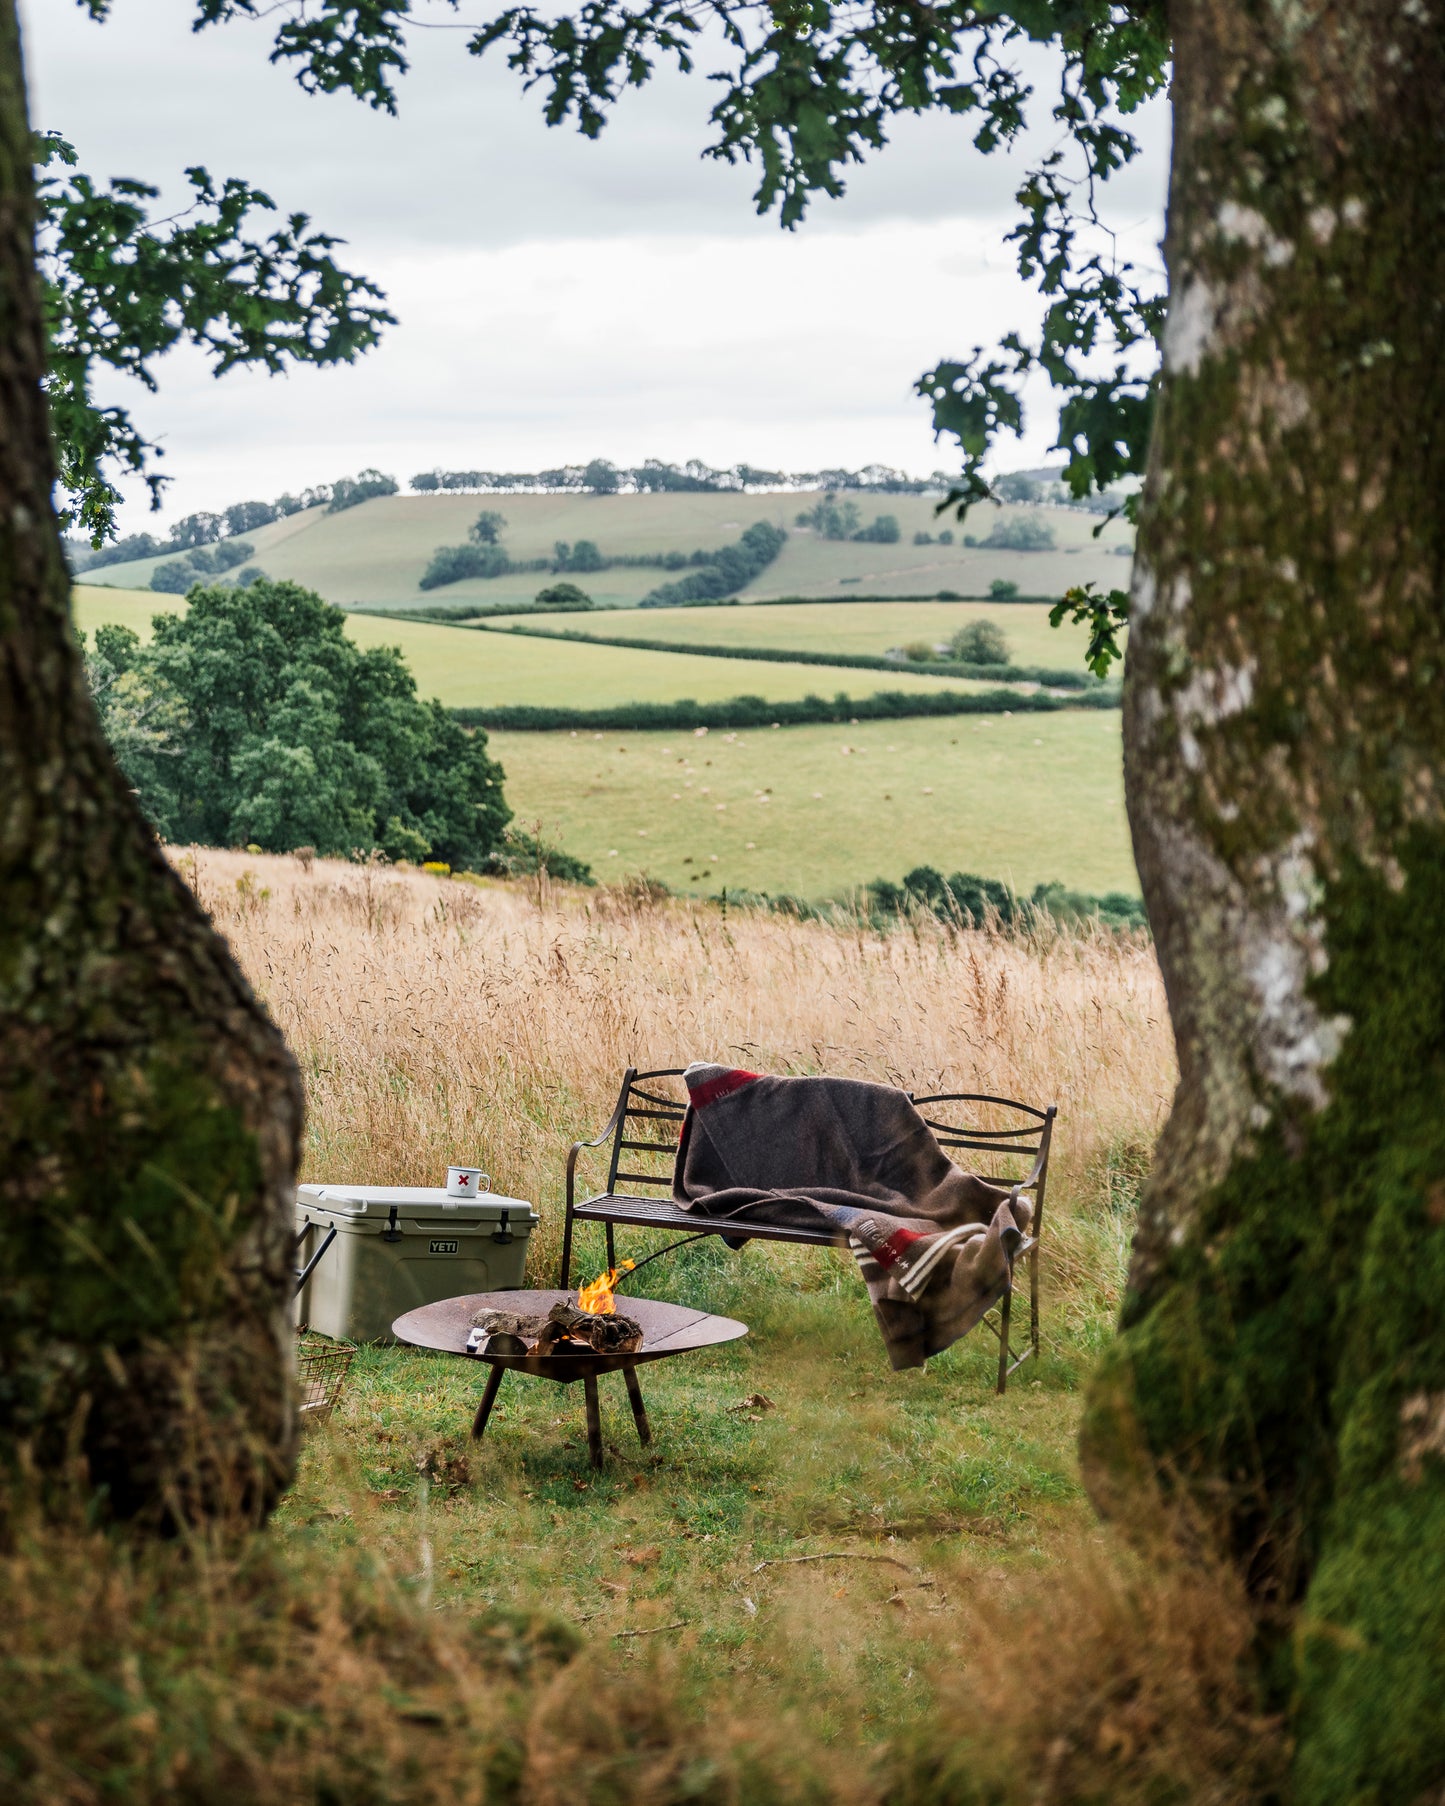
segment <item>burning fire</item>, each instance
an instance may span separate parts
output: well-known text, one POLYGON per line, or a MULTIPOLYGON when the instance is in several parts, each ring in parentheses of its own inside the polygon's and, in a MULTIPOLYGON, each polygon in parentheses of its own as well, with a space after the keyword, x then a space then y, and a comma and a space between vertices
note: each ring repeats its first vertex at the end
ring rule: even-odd
POLYGON ((636 1263, 626 1259, 618 1267, 610 1269, 595 1280, 579 1287, 577 1297, 577 1308, 582 1311, 597 1315, 615 1314, 615 1301, 614 1288, 624 1274, 633 1269, 636 1263))

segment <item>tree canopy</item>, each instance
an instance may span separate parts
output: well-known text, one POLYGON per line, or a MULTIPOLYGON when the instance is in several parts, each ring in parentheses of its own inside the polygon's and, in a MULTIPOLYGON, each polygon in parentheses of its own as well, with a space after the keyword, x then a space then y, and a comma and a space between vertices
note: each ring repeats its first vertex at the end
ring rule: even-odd
POLYGON ((171 219, 152 219, 156 188, 128 177, 100 183, 78 170, 75 150, 63 137, 51 132, 37 139, 38 248, 47 338, 47 394, 65 504, 61 527, 78 524, 97 546, 114 535, 119 476, 127 472, 142 478, 157 506, 165 479, 155 468, 161 449, 140 432, 124 407, 98 405, 92 389, 97 368, 109 368, 155 389, 154 361, 183 341, 203 351, 218 376, 243 365, 278 372, 295 362, 325 365, 349 361, 376 342, 383 327, 394 322, 376 285, 339 267, 330 254, 339 240, 312 227, 308 215, 296 211, 268 235, 254 232, 254 217, 278 211, 270 196, 239 179, 218 183, 200 166, 186 170, 192 203, 171 219))
POLYGON ((359 649, 345 636, 343 612, 294 584, 260 580, 243 587, 194 588, 185 615, 158 615, 148 647, 125 627, 99 627, 87 666, 107 735, 146 812, 167 840, 218 845, 254 844, 274 853, 309 844, 319 853, 346 856, 378 849, 393 858, 438 859, 457 867, 476 866, 497 846, 510 815, 503 798, 501 767, 487 755, 486 735, 461 728, 437 702, 422 702, 400 652, 387 648, 359 649))

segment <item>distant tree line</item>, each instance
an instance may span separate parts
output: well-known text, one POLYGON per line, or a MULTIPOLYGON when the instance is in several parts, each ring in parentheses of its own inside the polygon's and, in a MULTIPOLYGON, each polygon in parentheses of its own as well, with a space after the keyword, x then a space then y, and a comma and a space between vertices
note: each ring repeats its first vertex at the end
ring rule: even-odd
POLYGON ((591 574, 614 568, 649 568, 695 572, 678 583, 660 586, 639 605, 644 607, 713 600, 733 594, 775 558, 787 535, 781 530, 763 521, 748 529, 735 546, 681 552, 605 555, 593 540, 556 541, 551 558, 513 560, 500 542, 506 517, 494 510, 483 510, 473 525, 466 544, 437 548, 418 582, 420 590, 429 591, 467 579, 482 579, 544 571, 559 575, 591 574))
POLYGON ((812 509, 797 514, 796 525, 811 528, 827 540, 890 544, 899 542, 900 530, 896 517, 890 514, 879 514, 869 526, 863 526, 860 510, 853 501, 839 502, 831 491, 812 509))
POLYGON ((221 575, 233 570, 237 571, 234 582, 242 586, 265 578, 265 572, 249 562, 255 549, 248 540, 227 538, 214 544, 193 547, 180 558, 161 562, 152 573, 149 587, 154 592, 185 595, 202 577, 221 575))
POLYGON ((648 593, 638 604, 643 609, 677 606, 704 605, 734 594, 745 586, 774 560, 786 541, 786 532, 767 521, 760 521, 745 530, 737 543, 700 558, 692 559, 702 567, 677 581, 663 584, 648 593))
POLYGON ((423 702, 402 656, 392 648, 359 649, 344 633, 344 613, 298 585, 259 580, 246 587, 196 588, 186 615, 159 615, 147 646, 128 627, 101 626, 87 652, 87 672, 107 736, 147 815, 166 840, 214 845, 256 845, 272 853, 308 846, 327 855, 371 854, 475 868, 502 845, 510 813, 503 797, 503 770, 488 756, 486 734, 469 732, 436 701, 423 702))
POLYGON ((650 459, 635 467, 620 467, 600 458, 587 462, 527 473, 478 470, 435 470, 412 476, 409 487, 416 492, 546 492, 571 490, 596 494, 701 492, 717 493, 753 490, 849 490, 880 493, 913 494, 949 489, 954 479, 948 472, 937 472, 919 479, 878 463, 853 471, 838 469, 792 473, 743 464, 717 469, 694 459, 680 466, 650 459))
POLYGON ((124 537, 97 549, 73 537, 64 543, 71 571, 76 574, 164 554, 184 553, 257 530, 276 521, 320 505, 333 514, 375 498, 399 493, 396 479, 374 469, 364 469, 358 475, 279 496, 275 501, 244 501, 217 512, 195 512, 174 523, 164 539, 144 532, 124 537))

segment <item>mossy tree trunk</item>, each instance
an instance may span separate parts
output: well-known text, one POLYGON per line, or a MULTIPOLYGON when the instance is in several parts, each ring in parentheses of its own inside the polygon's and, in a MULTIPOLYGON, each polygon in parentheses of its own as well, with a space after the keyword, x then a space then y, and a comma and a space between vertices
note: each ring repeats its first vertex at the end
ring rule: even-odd
POLYGON ((34 256, 32 175, 15 0, 0 0, 0 1462, 27 1465, 46 1483, 84 1463, 116 1512, 156 1517, 270 1503, 290 1473, 296 1433, 286 1301, 302 1101, 290 1055, 190 892, 170 870, 111 757, 91 704, 69 618, 68 585, 52 503, 53 464, 41 385, 43 344, 34 256))
POLYGON ((1185 1491, 1219 1523, 1260 1607, 1261 1645, 1276 1699, 1294 1716, 1301 1801, 1416 1801, 1445 1781, 1445 444, 1445 10, 1442 0, 1182 0, 1175 7, 1175 141, 1167 245, 1171 290, 1163 383, 1136 566, 1125 690, 1126 783, 1136 852, 1177 1036, 1181 1082, 1143 1202, 1120 1337, 1094 1385, 1083 1438, 1086 1469, 1099 1502, 1123 1512, 1156 1480, 1185 1491))

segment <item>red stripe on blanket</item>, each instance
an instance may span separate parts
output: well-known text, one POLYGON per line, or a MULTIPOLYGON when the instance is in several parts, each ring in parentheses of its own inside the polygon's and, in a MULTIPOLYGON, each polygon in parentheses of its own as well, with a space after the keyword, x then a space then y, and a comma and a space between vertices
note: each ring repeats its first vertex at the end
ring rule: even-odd
POLYGON ((900 1228, 884 1242, 871 1251, 875 1260, 886 1269, 895 1266, 913 1244, 931 1239, 928 1235, 900 1228))
POLYGON ((689 1091, 690 1102, 695 1109, 699 1109, 746 1086, 763 1075, 742 1069, 733 1069, 689 1091))

